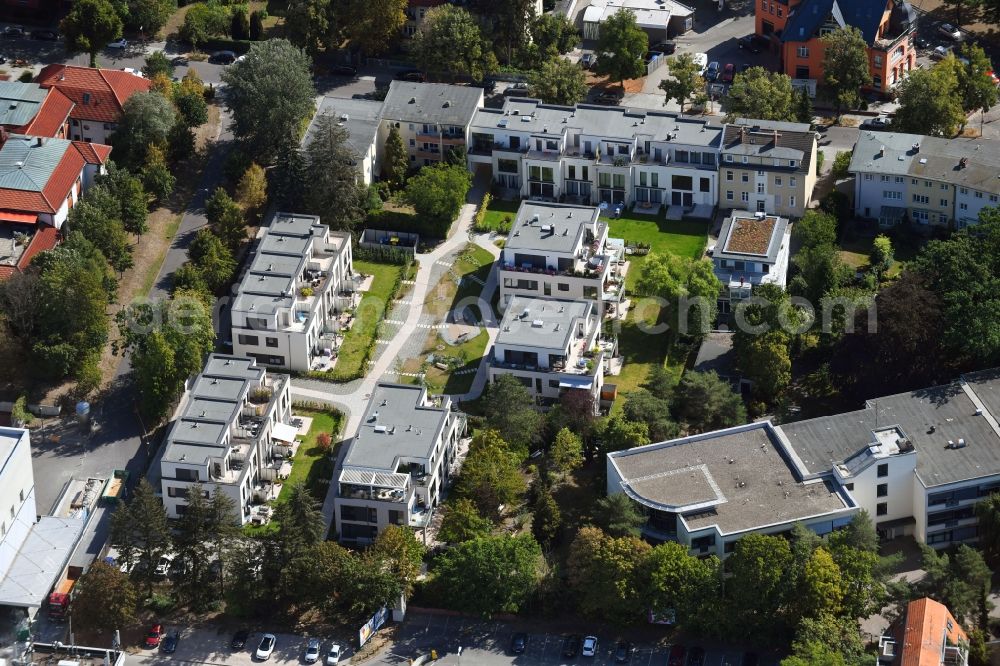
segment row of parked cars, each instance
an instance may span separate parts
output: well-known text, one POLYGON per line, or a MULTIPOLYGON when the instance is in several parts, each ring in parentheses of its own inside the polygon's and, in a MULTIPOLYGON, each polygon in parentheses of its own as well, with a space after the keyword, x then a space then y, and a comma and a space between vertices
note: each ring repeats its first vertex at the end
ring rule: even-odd
MULTIPOLYGON (((179 629, 172 632, 165 632, 163 625, 155 622, 150 628, 145 640, 145 648, 154 650, 158 648, 163 653, 171 654, 176 651, 180 637, 179 629)), ((270 659, 277 644, 277 637, 271 633, 264 633, 252 655, 255 661, 266 661, 270 659)), ((317 664, 323 655, 322 642, 317 638, 310 638, 307 642, 303 657, 303 661, 307 664, 317 664)), ((340 662, 342 654, 342 649, 340 645, 334 642, 327 648, 323 662, 326 666, 337 666, 340 662)), ((244 650, 250 637, 250 631, 246 629, 240 629, 234 634, 230 642, 230 648, 234 651, 244 650)))
MULTIPOLYGON (((571 635, 564 638, 562 656, 568 659, 579 657, 595 657, 599 646, 598 638, 591 635, 583 637, 576 635, 571 635)), ((678 644, 671 647, 667 661, 667 666, 705 666, 705 650, 700 647, 687 647, 678 644)), ((613 656, 615 664, 630 664, 636 648, 631 643, 624 641, 617 641, 613 656)), ((513 655, 523 654, 528 648, 528 635, 520 631, 512 636, 509 650, 513 655)), ((745 652, 742 657, 741 666, 758 666, 759 656, 753 652, 745 652)))
POLYGON ((56 41, 61 38, 57 31, 49 29, 34 29, 29 32, 24 26, 8 26, 3 30, 2 34, 4 38, 13 39, 21 39, 29 37, 33 39, 45 41, 56 41))

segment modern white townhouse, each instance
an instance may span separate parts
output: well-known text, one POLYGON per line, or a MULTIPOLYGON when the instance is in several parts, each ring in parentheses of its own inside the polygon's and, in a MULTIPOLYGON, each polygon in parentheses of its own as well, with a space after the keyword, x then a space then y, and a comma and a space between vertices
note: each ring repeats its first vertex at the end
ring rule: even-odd
POLYGON ((985 206, 1000 206, 1000 141, 985 139, 952 139, 891 132, 877 132, 862 130, 857 140, 849 169, 855 177, 855 214, 859 217, 877 221, 881 227, 890 227, 905 221, 920 225, 962 228, 977 222, 979 213, 985 206))
POLYGON ((378 136, 379 123, 382 110, 382 102, 360 99, 348 99, 326 96, 321 99, 318 109, 307 130, 303 145, 307 145, 312 139, 318 120, 323 116, 332 116, 346 134, 346 143, 354 158, 354 164, 357 168, 359 181, 367 186, 380 177, 381 169, 378 136))
POLYGON ((514 296, 547 297, 569 300, 585 299, 594 303, 600 315, 613 310, 622 297, 628 264, 624 259, 624 241, 608 238, 608 225, 600 220, 600 211, 597 207, 542 202, 522 201, 505 243, 499 262, 500 307, 504 310, 514 296))
POLYGON ((594 303, 584 300, 571 301, 514 296, 506 309, 492 349, 489 365, 490 382, 503 375, 510 375, 522 383, 540 402, 555 402, 565 390, 587 390, 593 397, 595 409, 599 406, 606 364, 616 352, 615 343, 601 340, 601 318, 594 303))
POLYGON ((740 211, 732 213, 723 224, 718 240, 712 252, 712 258, 715 274, 723 285, 718 304, 720 313, 727 315, 738 302, 751 297, 753 288, 761 284, 775 284, 785 289, 788 272, 791 230, 787 219, 768 214, 740 211))
POLYGON ((372 541, 390 524, 421 528, 426 527, 441 499, 443 488, 449 484, 456 467, 458 444, 465 430, 465 417, 453 409, 449 396, 429 396, 425 387, 379 382, 372 393, 357 432, 349 444, 349 449, 337 474, 335 506, 335 530, 340 541, 364 544, 372 541))
POLYGON ((976 502, 1000 489, 1000 370, 993 369, 965 375, 949 384, 869 400, 861 410, 786 424, 756 423, 608 454, 608 493, 624 492, 642 507, 649 519, 644 531, 653 539, 680 541, 697 552, 724 555, 738 537, 750 532, 783 533, 800 521, 821 534, 844 524, 857 509, 867 510, 883 540, 907 535, 936 548, 977 541, 976 502))
POLYGON ((299 371, 311 370, 316 362, 327 364, 334 355, 342 336, 338 315, 352 305, 354 290, 351 237, 349 233, 331 231, 314 216, 278 213, 269 227, 262 230, 249 265, 240 283, 231 309, 233 354, 253 358, 260 364, 299 371))
POLYGON ((411 167, 415 168, 440 162, 446 158, 450 150, 467 146, 469 139, 469 128, 477 109, 483 104, 484 92, 482 88, 436 83, 419 83, 393 80, 382 106, 378 132, 378 151, 381 155, 392 127, 396 127, 408 152, 411 167))
POLYGON ((186 510, 189 493, 194 484, 201 484, 206 497, 219 491, 231 497, 237 507, 239 524, 246 524, 252 520, 251 506, 277 497, 275 481, 288 472, 281 469, 292 450, 297 428, 289 424, 291 416, 290 378, 286 375, 270 374, 252 359, 212 353, 208 358, 202 371, 186 391, 168 431, 158 467, 162 500, 169 517, 178 519, 186 510))
POLYGON ((722 145, 722 158, 719 170, 720 176, 719 208, 748 210, 796 218, 801 217, 809 204, 817 178, 817 135, 805 124, 740 118, 726 125, 722 145))
POLYGON ((663 207, 671 220, 686 216, 710 218, 718 201, 718 172, 722 127, 704 120, 667 113, 590 105, 566 106, 548 105, 534 99, 508 98, 502 109, 479 108, 472 123, 468 159, 471 170, 489 169, 494 185, 500 196, 581 204, 635 205, 638 212, 656 213, 663 207))

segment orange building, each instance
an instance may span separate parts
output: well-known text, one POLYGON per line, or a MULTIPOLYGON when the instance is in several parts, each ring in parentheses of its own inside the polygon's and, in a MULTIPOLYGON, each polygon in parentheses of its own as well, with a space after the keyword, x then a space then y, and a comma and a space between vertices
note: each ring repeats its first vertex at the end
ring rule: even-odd
POLYGON ((783 71, 794 79, 822 79, 825 47, 821 37, 842 27, 853 26, 859 29, 868 45, 869 62, 872 79, 869 89, 885 93, 896 86, 916 64, 915 37, 916 15, 910 4, 903 0, 770 0, 755 0, 755 33, 770 40, 772 50, 780 54, 783 71))
POLYGON ((897 620, 879 642, 878 666, 967 666, 969 642, 967 634, 945 605, 925 597, 911 602, 907 606, 905 614, 897 620))

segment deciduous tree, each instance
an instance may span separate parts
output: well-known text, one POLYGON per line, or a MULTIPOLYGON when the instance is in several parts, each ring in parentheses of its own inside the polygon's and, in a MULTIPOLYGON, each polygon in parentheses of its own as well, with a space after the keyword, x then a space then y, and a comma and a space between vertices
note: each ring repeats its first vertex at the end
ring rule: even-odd
POLYGON ((666 101, 675 100, 680 106, 682 114, 687 103, 698 95, 704 94, 705 82, 702 76, 701 68, 694 60, 690 53, 685 53, 678 56, 668 58, 667 63, 669 70, 669 75, 660 82, 659 88, 664 91, 666 101))
POLYGON ((729 576, 724 580, 726 605, 739 611, 731 616, 733 623, 728 629, 732 634, 759 638, 778 635, 782 632, 781 613, 786 587, 785 583, 792 558, 789 543, 784 538, 767 535, 751 534, 738 540, 731 555, 725 560, 725 568, 729 576))
POLYGON ((644 388, 641 388, 626 394, 623 413, 627 421, 644 423, 648 430, 648 441, 662 441, 676 437, 680 434, 680 426, 671 419, 670 401, 656 396, 644 388))
POLYGON ((481 516, 474 502, 467 498, 456 498, 444 504, 441 526, 437 537, 447 543, 452 544, 470 540, 482 536, 488 535, 492 529, 492 524, 490 520, 481 516))
POLYGON ((127 15, 124 20, 126 27, 139 31, 145 35, 155 36, 166 23, 172 14, 177 8, 177 0, 127 0, 127 15))
POLYGON ((845 26, 825 35, 822 39, 824 46, 823 73, 823 85, 827 88, 834 103, 835 111, 839 117, 841 110, 856 108, 860 103, 860 90, 871 83, 871 78, 867 44, 860 30, 853 26, 845 26))
POLYGON ((554 545, 558 538, 562 525, 562 516, 559 507, 551 493, 551 488, 543 487, 536 491, 532 515, 532 534, 537 542, 544 548, 549 548, 554 545))
POLYGON ((113 4, 107 0, 79 0, 74 2, 69 13, 60 24, 60 31, 63 35, 67 51, 73 52, 84 52, 89 54, 91 67, 97 67, 96 56, 108 43, 121 37, 123 26, 121 19, 113 4))
POLYGON ((154 202, 161 203, 172 193, 175 183, 175 178, 170 171, 167 165, 163 149, 155 145, 150 145, 147 151, 144 162, 139 173, 145 190, 153 197, 154 202))
POLYGON ((966 62, 956 60, 959 91, 962 98, 962 108, 967 112, 978 110, 989 111, 998 101, 998 90, 993 65, 980 45, 972 43, 966 43, 961 46, 961 53, 966 62))
POLYGON ((635 13, 629 9, 621 9, 601 23, 597 51, 601 54, 594 67, 598 74, 608 76, 610 80, 619 82, 623 89, 625 79, 635 79, 644 76, 646 72, 644 57, 648 49, 648 35, 637 25, 635 13))
POLYGON ((413 530, 406 526, 390 525, 381 532, 366 554, 382 568, 386 569, 402 586, 405 593, 409 595, 415 582, 420 574, 423 556, 425 551, 424 547, 419 543, 413 530))
POLYGON ((451 81, 461 76, 482 80, 486 73, 496 70, 497 64, 490 44, 484 39, 474 18, 465 9, 448 4, 429 9, 413 40, 412 50, 419 66, 425 71, 446 74, 451 81))
POLYGON ((140 179, 124 169, 116 166, 113 162, 109 161, 106 166, 107 174, 98 178, 98 184, 107 190, 117 205, 114 211, 122 223, 124 230, 139 237, 148 230, 147 218, 148 214, 148 198, 140 179))
POLYGON ((471 186, 471 176, 465 166, 439 164, 433 166, 425 167, 409 179, 404 194, 405 200, 413 206, 417 214, 429 221, 436 233, 441 237, 446 237, 452 223, 459 213, 471 186))
POLYGON ((602 453, 612 452, 645 445, 650 443, 649 430, 646 423, 637 421, 630 421, 621 414, 617 414, 610 417, 605 423, 599 434, 602 453))
POLYGON ((385 51, 402 30, 406 22, 405 11, 407 7, 407 0, 346 0, 337 8, 338 24, 343 27, 346 36, 351 42, 352 46, 367 55, 377 55, 385 51))
POLYGON ((717 300, 721 285, 714 273, 712 263, 707 260, 695 260, 668 253, 654 253, 649 255, 643 263, 634 289, 638 295, 661 298, 667 313, 667 320, 675 330, 681 334, 697 337, 703 336, 711 327, 717 316, 717 300))
POLYGON ((550 452, 551 461, 555 470, 561 473, 566 474, 571 472, 583 463, 583 447, 582 440, 573 432, 567 428, 563 428, 557 433, 550 452))
POLYGON ((229 34, 231 26, 231 16, 229 8, 216 0, 207 0, 203 2, 198 2, 193 4, 185 15, 183 23, 178 32, 181 39, 191 44, 194 50, 212 38, 229 34))
POLYGON ((267 183, 265 171, 261 166, 252 162, 240 179, 236 191, 236 201, 247 211, 259 217, 259 212, 267 201, 267 183))
MULTIPOLYGON (((226 68, 222 76, 227 86, 225 102, 232 115, 232 130, 235 137, 242 142, 250 154, 267 163, 283 149, 298 143, 306 119, 313 113, 316 94, 310 71, 311 61, 307 54, 284 39, 272 39, 254 44, 243 59, 226 68)), ((364 4, 371 6, 381 3, 364 0, 364 4)))
POLYGON ((136 167, 143 162, 151 145, 165 146, 171 129, 176 121, 176 112, 172 104, 161 94, 154 92, 142 92, 131 95, 124 103, 121 121, 111 139, 117 157, 126 167, 136 167))
POLYGON ((208 118, 207 105, 204 94, 204 84, 194 69, 189 69, 179 84, 175 86, 173 93, 172 100, 179 114, 179 119, 189 128, 197 127, 205 123, 208 118))
POLYGON ((482 537, 463 542, 448 550, 436 560, 433 572, 435 585, 451 607, 486 617, 499 613, 515 613, 522 609, 538 585, 541 572, 542 556, 540 547, 530 535, 509 536, 501 535, 482 537))
POLYGON ((584 527, 579 532, 571 545, 566 567, 570 587, 574 591, 578 609, 585 616, 611 620, 617 623, 628 623, 643 617, 647 610, 635 602, 641 595, 641 568, 651 550, 650 545, 633 536, 614 538, 593 527, 584 527))
POLYGON ((527 457, 529 449, 540 429, 542 418, 536 409, 533 395, 512 375, 500 375, 488 386, 484 406, 484 412, 488 426, 496 431, 504 442, 522 459, 527 457))
POLYGON ((900 84, 898 98, 899 106, 892 122, 894 131, 951 137, 965 121, 965 114, 962 107, 962 97, 959 93, 958 80, 954 63, 946 60, 929 69, 916 69, 900 84))
POLYGON ((113 632, 131 625, 136 620, 136 608, 139 595, 128 576, 116 566, 102 561, 95 561, 78 582, 74 590, 73 605, 73 616, 79 629, 92 630, 102 634, 113 632))
POLYGON ((678 386, 673 402, 673 410, 679 420, 687 424, 689 432, 702 432, 734 426, 746 422, 747 416, 740 395, 736 393, 728 382, 720 378, 714 371, 704 372, 689 371, 685 373, 678 386))
POLYGON ((328 47, 332 44, 334 33, 331 23, 331 16, 333 9, 330 0, 290 0, 285 11, 285 24, 286 32, 293 44, 306 50, 314 59, 321 50, 328 47))
POLYGON ((574 105, 584 100, 588 91, 588 87, 583 69, 577 64, 557 55, 546 60, 540 67, 529 74, 530 95, 540 99, 545 103, 563 105, 574 105))
POLYGON ((727 94, 722 101, 722 106, 729 117, 742 117, 766 120, 789 121, 796 119, 795 93, 791 83, 791 78, 784 73, 768 71, 762 67, 753 67, 746 71, 736 74, 727 94))
POLYGON ((470 446, 469 452, 458 480, 457 489, 459 496, 468 498, 475 504, 480 514, 493 520, 499 519, 502 506, 510 505, 525 492, 525 482, 519 470, 519 456, 511 451, 495 430, 485 430, 477 433, 470 446))
POLYGON ((580 43, 580 36, 572 22, 562 12, 549 12, 535 18, 531 26, 532 43, 538 49, 540 59, 545 60, 570 52, 580 43))

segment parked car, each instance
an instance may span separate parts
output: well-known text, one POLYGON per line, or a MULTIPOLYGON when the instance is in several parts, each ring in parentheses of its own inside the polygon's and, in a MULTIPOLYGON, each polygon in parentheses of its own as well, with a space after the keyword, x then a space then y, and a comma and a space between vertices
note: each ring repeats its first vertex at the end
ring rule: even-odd
POLYGON ((667 666, 684 666, 686 654, 686 648, 682 645, 672 645, 668 658, 667 666))
POLYGON ((704 664, 705 653, 703 649, 699 647, 693 647, 688 651, 687 666, 703 666, 704 664))
POLYGON ((396 72, 395 77, 398 80, 413 82, 422 82, 426 81, 426 76, 422 71, 415 69, 407 69, 396 72))
POLYGON ((596 64, 597 58, 596 54, 589 52, 583 54, 580 60, 581 66, 585 69, 590 69, 596 64))
POLYGON ((719 62, 713 61, 706 67, 703 77, 710 82, 715 82, 719 77, 721 69, 719 62))
POLYGON ((915 40, 915 44, 918 49, 927 49, 931 47, 931 42, 925 37, 921 36, 917 36, 915 40))
POLYGON ((246 629, 240 629, 234 634, 230 644, 231 649, 236 650, 242 650, 245 646, 249 636, 249 631, 246 629))
POLYGON ((692 57, 693 61, 703 73, 708 63, 708 58, 707 54, 703 53, 695 53, 692 57))
POLYGON ((645 53, 645 60, 647 64, 651 63, 656 59, 664 56, 662 52, 651 50, 645 53))
POLYGON ((962 39, 962 34, 956 27, 949 23, 943 23, 938 28, 938 34, 953 41, 958 41, 962 39))
POLYGON ((588 636, 584 638, 582 645, 581 651, 582 657, 594 657, 596 653, 598 643, 598 639, 594 636, 588 636))
POLYGON ((519 97, 527 96, 529 92, 529 85, 525 82, 514 82, 505 89, 502 94, 506 97, 514 96, 519 97))
POLYGON ((315 638, 310 638, 307 643, 304 655, 304 659, 305 663, 310 664, 316 663, 319 659, 321 646, 319 639, 315 638))
POLYGON ((881 116, 865 120, 861 125, 861 129, 866 129, 878 131, 883 131, 888 130, 891 124, 891 119, 885 116, 881 116))
POLYGON ((952 50, 950 47, 939 45, 931 52, 930 57, 933 60, 942 60, 946 58, 952 50))
POLYGON ((7 26, 2 33, 5 38, 21 38, 25 37, 26 33, 24 26, 7 26))
POLYGON ((276 638, 273 634, 267 633, 263 635, 263 636, 255 652, 255 658, 262 661, 268 660, 271 656, 275 647, 276 642, 276 638))
POLYGON ((659 51, 666 55, 671 55, 675 53, 676 49, 676 43, 669 41, 664 42, 660 42, 655 44, 650 47, 650 50, 655 51, 659 51))
POLYGON ((157 623, 152 625, 146 636, 145 643, 146 648, 153 649, 159 647, 163 634, 163 629, 161 624, 157 623))
POLYGON ((334 65, 329 68, 329 72, 334 75, 351 76, 351 77, 356 76, 357 72, 356 68, 350 65, 345 65, 334 65))
POLYGON ((170 655, 176 651, 179 640, 179 631, 175 630, 174 632, 167 635, 163 640, 160 647, 162 652, 170 655))
POLYGON ((614 663, 622 664, 626 664, 630 662, 634 649, 632 645, 624 641, 618 641, 614 655, 614 663))
POLYGON ((328 651, 325 662, 327 666, 336 666, 340 663, 340 659, 342 650, 340 645, 336 643, 332 643, 328 651))
POLYGON ((173 555, 162 555, 160 558, 154 570, 154 575, 160 577, 166 577, 170 570, 174 557, 173 555))
POLYGON ((527 633, 520 632, 513 634, 510 644, 510 652, 513 654, 520 654, 525 653, 527 641, 527 633))
POLYGON ((616 106, 622 101, 624 94, 617 92, 607 91, 597 95, 594 99, 594 103, 603 105, 616 106))
POLYGON ((31 38, 38 40, 51 41, 58 41, 60 37, 59 33, 54 30, 40 29, 36 29, 31 32, 31 38))
POLYGON ((735 65, 732 63, 727 63, 722 70, 721 79, 722 83, 732 83, 735 73, 735 65))
POLYGON ((758 54, 762 51, 761 46, 756 36, 757 35, 747 35, 737 40, 738 46, 741 50, 746 50, 754 54, 758 54))
POLYGON ((127 39, 121 38, 107 44, 107 48, 112 49, 125 49, 128 45, 127 39))
POLYGON ((230 50, 222 50, 213 53, 210 57, 210 61, 214 63, 226 65, 234 63, 237 59, 237 54, 230 50))
POLYGON ((570 635, 564 640, 562 653, 564 658, 575 658, 580 651, 581 639, 578 635, 570 635))

